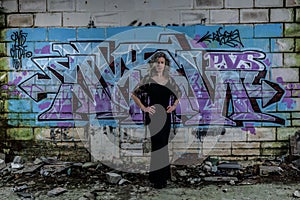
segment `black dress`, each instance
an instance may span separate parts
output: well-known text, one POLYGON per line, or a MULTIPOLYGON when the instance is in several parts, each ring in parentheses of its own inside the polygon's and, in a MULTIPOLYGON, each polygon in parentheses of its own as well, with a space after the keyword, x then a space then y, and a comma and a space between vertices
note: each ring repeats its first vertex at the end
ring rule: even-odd
POLYGON ((171 100, 174 101, 179 98, 181 94, 179 89, 177 85, 174 80, 170 77, 165 85, 159 84, 149 77, 145 77, 141 82, 141 84, 134 92, 135 95, 139 97, 146 93, 148 98, 146 102, 141 102, 146 106, 155 106, 155 114, 149 116, 147 123, 149 127, 151 138, 151 156, 149 178, 150 182, 160 185, 166 184, 166 182, 170 177, 170 166, 169 159, 168 144, 171 126, 171 114, 166 112, 168 106, 172 104, 171 100))

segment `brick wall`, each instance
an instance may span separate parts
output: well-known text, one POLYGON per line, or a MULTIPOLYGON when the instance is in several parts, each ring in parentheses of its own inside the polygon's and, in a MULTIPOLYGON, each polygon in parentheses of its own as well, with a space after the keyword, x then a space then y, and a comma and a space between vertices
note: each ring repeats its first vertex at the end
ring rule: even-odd
MULTIPOLYGON (((181 52, 181 57, 175 58, 180 62, 185 63, 189 61, 186 52, 197 52, 203 55, 207 51, 217 52, 219 57, 210 57, 217 59, 228 53, 243 52, 248 55, 251 51, 260 52, 267 57, 259 61, 265 69, 244 72, 239 69, 231 69, 220 77, 227 80, 236 75, 245 82, 236 84, 237 88, 244 84, 246 92, 233 94, 225 99, 235 108, 228 106, 226 116, 219 111, 218 116, 224 121, 208 123, 202 119, 192 125, 182 122, 176 136, 170 144, 171 154, 174 159, 185 153, 225 157, 232 159, 248 159, 260 156, 280 156, 288 153, 290 136, 295 134, 299 126, 299 103, 300 25, 300 2, 292 0, 222 0, 144 1, 128 0, 106 1, 92 0, 86 1, 76 0, 72 1, 38 0, 2 0, 1 5, 0 81, 1 86, 0 117, 1 151, 11 156, 21 154, 30 158, 40 155, 56 155, 72 160, 90 159, 88 150, 100 159, 130 159, 134 157, 147 160, 148 154, 143 152, 141 148, 144 131, 143 127, 111 122, 104 117, 100 119, 101 123, 96 125, 96 137, 90 135, 93 121, 85 119, 79 122, 72 120, 74 116, 67 103, 68 92, 74 89, 74 73, 65 73, 63 66, 86 66, 85 61, 98 62, 87 55, 104 56, 109 65, 112 54, 115 58, 121 51, 116 43, 120 43, 127 48, 128 42, 141 49, 145 48, 142 43, 161 45, 160 48, 181 52), (112 148, 104 148, 99 134, 109 138, 112 148), (172 45, 164 45, 166 40, 161 35, 164 31, 174 36, 167 37, 172 45), (245 103, 239 111, 235 98, 245 103), (17 53, 22 53, 21 57, 13 58, 12 49, 17 53), (256 75, 262 76, 257 83, 253 84, 256 75), (207 33, 209 34, 205 41, 198 40, 207 33), (225 40, 218 41, 214 36, 215 34, 225 40), (208 133, 200 139, 195 135, 200 134, 208 133), (220 127, 225 128, 225 134, 221 134, 220 127), (112 129, 104 129, 105 125, 111 125, 112 129), (236 46, 230 46, 234 38, 236 46), (189 46, 182 41, 186 40, 190 42, 189 46), (101 51, 93 52, 97 46, 101 51), (102 156, 103 148, 108 152, 102 156), (17 42, 17 49, 11 46, 17 42), (130 133, 128 137, 124 137, 124 133, 130 133), (239 36, 241 40, 237 40, 234 36, 239 36), (111 53, 108 57, 105 52, 111 53), (145 27, 144 31, 138 30, 145 27), (237 113, 241 114, 234 118, 237 113)), ((190 120, 196 116, 206 117, 205 112, 211 111, 210 115, 223 106, 213 105, 210 99, 204 95, 201 101, 196 101, 198 113, 183 113, 184 119, 190 120)), ((196 75, 206 76, 206 80, 198 84, 210 83, 214 89, 210 76, 218 70, 198 74, 192 71, 198 67, 194 67, 190 66, 190 81, 184 80, 176 74, 176 80, 184 86, 193 85, 191 78, 196 75)), ((76 97, 80 103, 88 103, 79 98, 87 91, 82 87, 76 87, 76 97)), ((108 109, 106 99, 101 99, 98 109, 108 109)), ((104 76, 104 82, 115 84, 118 79, 104 76)), ((180 105, 186 108, 195 104, 183 100, 180 105)), ((123 60, 128 70, 136 66, 123 60)), ((225 94, 226 89, 223 84, 223 89, 217 90, 221 94, 225 94)), ((81 73, 87 77, 88 69, 84 68, 81 73)), ((194 84, 190 89, 196 97, 194 84)), ((119 113, 129 113, 126 111, 116 108, 119 113)), ((122 65, 119 59, 113 61, 122 65)), ((141 56, 137 58, 137 62, 142 60, 141 56)), ((236 92, 243 90, 241 86, 236 92)))

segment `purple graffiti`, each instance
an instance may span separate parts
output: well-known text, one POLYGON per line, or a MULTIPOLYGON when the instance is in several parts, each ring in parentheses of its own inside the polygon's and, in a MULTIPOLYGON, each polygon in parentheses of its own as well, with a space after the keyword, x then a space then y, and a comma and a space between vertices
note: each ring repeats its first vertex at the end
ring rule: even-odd
MULTIPOLYGON (((109 120, 113 118, 121 124, 142 123, 142 113, 131 100, 130 93, 142 77, 145 64, 158 47, 168 53, 173 64, 172 71, 174 78, 178 83, 183 94, 177 112, 176 121, 188 126, 224 125, 229 126, 242 126, 246 123, 257 122, 269 122, 279 124, 286 124, 282 118, 264 112, 264 108, 281 101, 284 91, 279 84, 266 80, 267 68, 264 63, 265 53, 256 50, 240 51, 205 51, 201 48, 192 48, 187 39, 180 34, 174 33, 170 34, 162 34, 157 41, 141 42, 127 42, 116 45, 114 41, 81 41, 66 43, 58 43, 52 44, 52 52, 58 52, 60 56, 33 57, 32 60, 41 71, 19 84, 19 88, 40 105, 41 112, 37 119, 41 121, 89 120, 89 115, 95 115, 96 119, 109 120), (48 99, 49 95, 52 95, 51 103, 41 103, 42 100, 48 99), (87 48, 94 45, 94 50, 87 48), (132 51, 133 47, 138 48, 132 51)), ((216 35, 212 38, 226 45, 239 41, 236 32, 220 34, 220 28, 216 35)))

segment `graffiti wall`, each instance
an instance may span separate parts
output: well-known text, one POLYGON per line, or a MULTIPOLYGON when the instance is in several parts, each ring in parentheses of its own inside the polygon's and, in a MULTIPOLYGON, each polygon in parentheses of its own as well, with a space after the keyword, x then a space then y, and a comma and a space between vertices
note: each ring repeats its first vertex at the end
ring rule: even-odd
POLYGON ((174 123, 182 127, 228 126, 251 130, 263 126, 283 126, 288 125, 283 110, 292 109, 293 101, 288 103, 288 97, 280 77, 272 80, 272 68, 276 68, 277 64, 273 54, 272 38, 282 36, 282 24, 240 26, 199 26, 153 27, 87 28, 35 28, 9 29, 6 34, 8 43, 7 50, 10 55, 10 69, 8 85, 2 88, 7 90, 14 88, 11 92, 16 97, 9 100, 8 107, 9 113, 8 117, 10 125, 21 125, 25 123, 30 126, 52 126, 67 127, 82 126, 93 123, 113 126, 139 127, 142 123, 142 112, 134 103, 131 97, 131 93, 141 79, 147 72, 147 64, 152 55, 158 51, 166 52, 171 61, 171 75, 179 85, 182 92, 180 104, 177 108, 174 123), (26 121, 20 121, 21 115, 27 115, 26 121))

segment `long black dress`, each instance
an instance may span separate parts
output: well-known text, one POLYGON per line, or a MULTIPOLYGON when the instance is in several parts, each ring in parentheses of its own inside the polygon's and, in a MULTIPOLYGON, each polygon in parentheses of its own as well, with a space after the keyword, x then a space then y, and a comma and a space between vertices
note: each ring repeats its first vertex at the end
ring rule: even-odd
POLYGON ((155 106, 155 114, 149 116, 147 123, 149 127, 151 138, 151 156, 149 178, 150 182, 160 185, 166 184, 166 182, 170 177, 170 166, 169 159, 168 144, 171 126, 171 114, 166 112, 167 108, 170 104, 171 98, 173 102, 181 96, 180 90, 174 80, 170 77, 165 85, 161 85, 156 82, 150 77, 146 76, 141 82, 139 86, 133 93, 138 97, 144 96, 142 94, 147 94, 147 101, 142 103, 146 106, 155 106))

